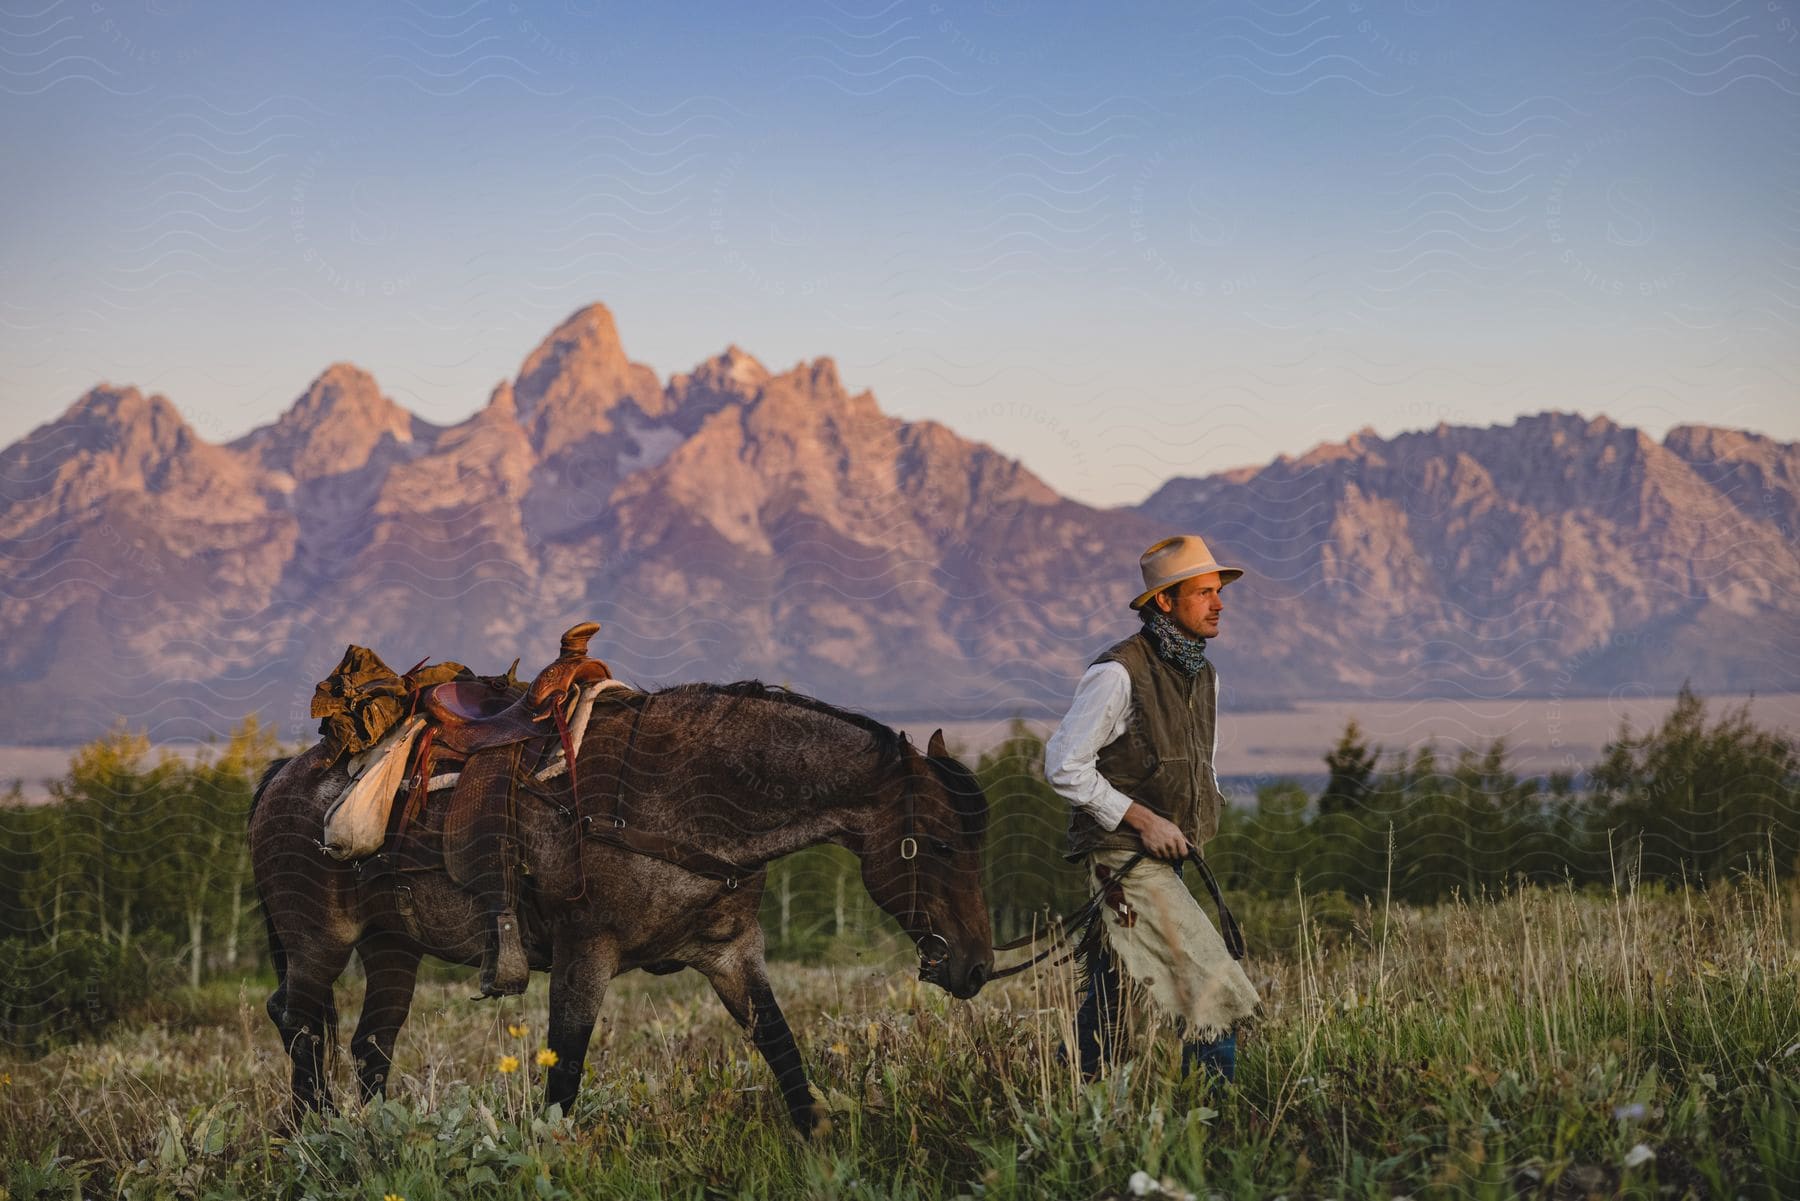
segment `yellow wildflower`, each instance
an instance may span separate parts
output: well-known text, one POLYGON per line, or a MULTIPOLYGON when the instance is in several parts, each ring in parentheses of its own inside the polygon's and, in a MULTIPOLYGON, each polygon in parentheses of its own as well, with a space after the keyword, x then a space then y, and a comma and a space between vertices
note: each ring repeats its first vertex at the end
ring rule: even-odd
POLYGON ((512 1037, 517 1038, 525 1036, 528 1031, 528 1027, 524 1024, 515 1023, 507 1025, 507 1033, 512 1037))
POLYGON ((830 1051, 834 1054, 842 1057, 849 1055, 849 1049, 846 1043, 840 1040, 831 1044, 830 1051))
POLYGON ((553 1067, 558 1061, 558 1056, 554 1051, 548 1048, 538 1050, 536 1057, 536 1062, 538 1066, 546 1068, 553 1067))
POLYGON ((507 1055, 501 1058, 498 1065, 498 1071, 503 1074, 510 1074, 516 1072, 520 1066, 520 1061, 517 1056, 507 1055))
POLYGON ((383 1201, 407 1201, 401 1194, 391 1193, 384 1194, 383 1201))

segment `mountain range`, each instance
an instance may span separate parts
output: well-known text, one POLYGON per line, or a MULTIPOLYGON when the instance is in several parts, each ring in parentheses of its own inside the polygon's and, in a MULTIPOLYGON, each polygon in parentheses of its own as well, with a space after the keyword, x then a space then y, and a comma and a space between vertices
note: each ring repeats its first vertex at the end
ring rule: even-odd
POLYGON ((604 623, 592 649, 639 684, 762 677, 887 716, 970 717, 1055 711, 1092 655, 1132 629, 1138 551, 1169 532, 1195 531, 1248 573, 1226 591, 1225 633, 1211 647, 1235 706, 1268 706, 1299 698, 1569 696, 1672 689, 1791 691, 1800 685, 1800 445, 1702 424, 1676 427, 1660 441, 1604 418, 1547 412, 1491 428, 1443 426, 1384 439, 1369 431, 1261 466, 1169 481, 1139 505, 1103 510, 1062 497, 1013 458, 931 421, 902 422, 847 386, 828 357, 773 372, 736 345, 667 382, 627 356, 610 311, 593 304, 563 322, 469 420, 440 428, 397 406, 361 368, 330 365, 276 421, 222 446, 200 439, 167 398, 104 383, 0 454, 0 742, 78 742, 123 720, 161 740, 216 734, 252 710, 294 735, 307 729, 310 692, 351 642, 372 646, 400 670, 429 655, 496 672, 518 655, 526 671, 553 657, 560 630, 587 617, 604 623))

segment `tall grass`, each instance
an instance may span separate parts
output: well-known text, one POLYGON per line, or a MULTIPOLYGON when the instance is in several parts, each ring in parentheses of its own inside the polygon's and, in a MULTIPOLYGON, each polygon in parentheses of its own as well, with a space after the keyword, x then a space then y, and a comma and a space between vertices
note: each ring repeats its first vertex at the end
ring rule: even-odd
MULTIPOLYGON (((539 1112, 545 985, 514 1002, 473 1004, 466 980, 424 984, 399 1046, 390 1101, 364 1106, 352 1099, 348 1064, 336 1064, 340 1113, 285 1132, 286 1062, 260 1005, 271 981, 219 984, 163 1002, 163 1010, 106 1040, 11 1064, 0 1092, 0 1159, 7 1196, 272 1196, 330 1198, 545 1197, 1107 1197, 1131 1195, 1258 1197, 1792 1197, 1800 1194, 1800 889, 1746 877, 1702 890, 1654 887, 1619 893, 1545 887, 1421 908, 1299 896, 1242 903, 1264 1015, 1241 1039, 1236 1087, 1178 1078, 1175 1039, 1151 1027, 1138 1031, 1132 1057, 1090 1086, 1057 1053, 1069 1039, 1076 981, 1068 966, 1023 975, 964 1004, 914 980, 896 948, 849 966, 776 966, 775 983, 835 1127, 812 1144, 793 1133, 768 1071, 697 976, 617 980, 592 1046, 588 1084, 570 1116, 539 1112)), ((352 980, 340 1000, 349 1015, 358 1001, 352 980)))

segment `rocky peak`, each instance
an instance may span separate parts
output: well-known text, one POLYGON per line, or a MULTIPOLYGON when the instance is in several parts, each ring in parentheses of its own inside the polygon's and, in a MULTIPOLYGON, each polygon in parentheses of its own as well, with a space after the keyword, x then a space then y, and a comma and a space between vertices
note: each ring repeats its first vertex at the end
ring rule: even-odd
POLYGON ((1662 444, 1665 448, 1691 464, 1738 461, 1759 462, 1773 462, 1793 453, 1798 444, 1782 443, 1767 436, 1747 431, 1699 425, 1683 425, 1670 428, 1662 444))
POLYGON ((1784 443, 1766 436, 1745 431, 1695 425, 1673 427, 1664 438, 1663 448, 1688 466, 1695 475, 1707 482, 1744 514, 1760 519, 1774 519, 1789 535, 1800 526, 1800 443, 1784 443))
POLYGON ((835 363, 828 357, 798 364, 784 373, 769 377, 745 413, 745 427, 751 438, 823 447, 822 453, 840 454, 847 444, 859 442, 870 436, 887 437, 902 423, 882 413, 870 392, 850 396, 840 380, 835 363))
POLYGON ((84 477, 99 487, 146 490, 166 473, 168 461, 194 445, 196 437, 172 404, 160 396, 145 396, 134 388, 101 384, 82 396, 57 420, 41 426, 0 453, 0 503, 6 506, 60 490, 73 477, 84 477))
POLYGON ((292 423, 315 426, 330 421, 354 421, 387 426, 399 436, 410 437, 410 414, 382 395, 373 376, 350 362, 338 362, 330 365, 318 376, 284 416, 292 423))
POLYGON ((501 381, 492 390, 487 405, 475 415, 474 420, 485 422, 516 422, 518 414, 517 404, 512 384, 507 381, 501 381))
POLYGON ((134 387, 116 387, 101 383, 75 401, 56 424, 67 434, 98 441, 84 445, 84 449, 104 449, 122 435, 141 432, 151 443, 171 448, 192 440, 194 435, 173 404, 160 394, 146 396, 134 387))
POLYGON ((598 302, 576 311, 542 342, 525 361, 512 388, 520 422, 525 424, 540 455, 551 456, 591 434, 612 432, 615 427, 614 410, 628 401, 647 417, 661 417, 669 404, 653 370, 628 360, 610 310, 598 302))
POLYGON ((99 385, 82 396, 56 421, 46 424, 0 454, 0 538, 38 522, 47 514, 61 513, 61 521, 116 496, 155 498, 153 504, 186 520, 232 520, 258 509, 245 466, 230 452, 199 437, 164 396, 145 395, 136 388, 99 385))
POLYGON ((459 424, 441 430, 429 451, 394 467, 385 475, 376 507, 379 512, 398 515, 471 509, 489 500, 511 505, 527 492, 536 460, 525 432, 518 423, 511 384, 502 382, 493 389, 488 404, 459 424))
POLYGON ((200 439, 168 400, 160 395, 146 396, 137 389, 102 384, 89 390, 57 420, 40 427, 0 456, 0 484, 9 500, 15 488, 31 491, 34 479, 55 475, 77 462, 85 474, 98 473, 118 488, 156 490, 167 476, 172 464, 200 447, 214 449, 200 439))
POLYGON ((274 424, 254 431, 232 445, 245 452, 266 469, 283 472, 301 481, 339 475, 364 468, 375 455, 385 453, 400 459, 422 435, 427 441, 431 428, 384 395, 369 372, 343 361, 327 368, 274 424))
POLYGON ((798 377, 806 391, 815 397, 828 400, 844 400, 847 394, 841 381, 835 361, 829 357, 820 357, 807 364, 797 364, 792 374, 798 377))
POLYGON ((708 416, 728 405, 752 403, 771 375, 760 362, 734 344, 718 355, 703 362, 690 372, 677 374, 671 377, 666 391, 671 418, 684 435, 693 433, 708 416))
POLYGON ((735 344, 730 344, 723 353, 708 362, 705 367, 741 389, 753 389, 761 385, 769 376, 767 369, 755 358, 735 344))

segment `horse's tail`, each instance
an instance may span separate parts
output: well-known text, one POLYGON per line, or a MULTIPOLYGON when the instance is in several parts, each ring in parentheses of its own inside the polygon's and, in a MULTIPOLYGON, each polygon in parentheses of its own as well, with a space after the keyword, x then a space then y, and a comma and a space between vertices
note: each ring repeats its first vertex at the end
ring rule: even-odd
MULTIPOLYGON (((273 966, 277 977, 278 985, 284 985, 286 974, 286 953, 278 935, 260 881, 256 881, 256 895, 263 918, 273 966)), ((252 819, 265 791, 274 778, 294 757, 290 756, 275 759, 265 768, 253 791, 249 814, 252 819)), ((332 1020, 335 1026, 335 1013, 332 1020)))
MULTIPOLYGON (((263 918, 272 962, 277 978, 277 991, 269 1000, 269 1015, 287 1038, 287 1032, 281 1010, 285 1005, 287 954, 278 934, 261 883, 256 881, 256 894, 263 918)), ((332 991, 328 989, 323 1012, 323 1031, 328 1055, 334 1053, 339 1043, 339 1014, 332 991)), ((267 788, 276 776, 295 757, 289 756, 275 759, 265 768, 254 789, 249 812, 252 819, 267 788)))

